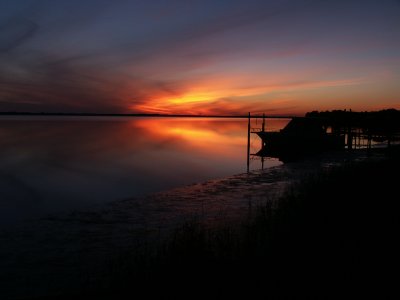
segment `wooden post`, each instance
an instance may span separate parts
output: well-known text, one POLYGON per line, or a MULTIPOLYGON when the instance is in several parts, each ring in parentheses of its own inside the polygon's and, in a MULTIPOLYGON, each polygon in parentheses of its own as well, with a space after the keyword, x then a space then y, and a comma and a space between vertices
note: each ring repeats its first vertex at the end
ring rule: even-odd
POLYGON ((369 129, 368 130, 368 147, 367 145, 368 149, 369 150, 370 150, 372 145, 372 136, 369 129))
POLYGON ((353 139, 352 130, 351 126, 348 127, 347 142, 347 149, 350 150, 352 149, 353 143, 353 139))
POLYGON ((249 173, 250 156, 250 111, 248 114, 248 124, 247 141, 247 172, 249 173))
POLYGON ((264 133, 265 129, 265 113, 263 113, 262 126, 262 130, 264 133))

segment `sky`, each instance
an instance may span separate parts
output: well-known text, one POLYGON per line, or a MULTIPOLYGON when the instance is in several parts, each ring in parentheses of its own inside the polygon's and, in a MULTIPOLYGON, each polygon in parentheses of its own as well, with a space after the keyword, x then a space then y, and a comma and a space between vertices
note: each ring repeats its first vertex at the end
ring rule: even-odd
POLYGON ((400 108, 400 0, 275 0, 201 0, 151 0, 141 1, 117 0, 1 0, 0 5, 0 111, 36 112, 140 113, 242 115, 248 112, 275 115, 300 115, 313 110, 351 109, 358 111, 400 108))

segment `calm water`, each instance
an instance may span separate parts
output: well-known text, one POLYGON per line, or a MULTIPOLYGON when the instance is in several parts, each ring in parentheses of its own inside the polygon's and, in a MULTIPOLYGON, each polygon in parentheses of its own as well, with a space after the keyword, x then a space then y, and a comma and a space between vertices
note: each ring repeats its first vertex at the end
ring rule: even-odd
MULTIPOLYGON (((247 119, 177 118, 55 117, 1 117, 0 122, 0 225, 10 224, 26 219, 60 211, 78 209, 89 205, 100 204, 113 200, 139 196, 185 185, 246 172, 247 119)), ((267 119, 268 130, 277 130, 283 128, 289 120, 278 119, 267 119)), ((251 143, 253 152, 257 151, 261 142, 253 135, 251 143)), ((265 167, 281 164, 276 160, 267 160, 265 167)), ((259 169, 262 164, 258 161, 252 161, 251 169, 259 169)), ((254 122, 252 127, 261 125, 254 122)))

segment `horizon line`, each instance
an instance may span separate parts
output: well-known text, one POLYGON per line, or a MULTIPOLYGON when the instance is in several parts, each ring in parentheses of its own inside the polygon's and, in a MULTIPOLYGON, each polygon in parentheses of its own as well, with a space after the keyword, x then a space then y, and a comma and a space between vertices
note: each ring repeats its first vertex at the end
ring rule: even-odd
MULTIPOLYGON (((101 116, 129 117, 178 117, 209 118, 248 118, 249 116, 248 114, 244 115, 215 115, 209 114, 205 115, 201 114, 197 115, 187 114, 170 114, 148 113, 90 113, 82 112, 78 113, 64 112, 66 113, 60 112, 0 112, 0 115, 9 115, 32 116, 94 116, 92 117, 101 116)), ((280 114, 272 115, 267 115, 266 113, 265 118, 290 118, 299 117, 296 115, 278 115, 280 114)), ((262 114, 255 114, 250 116, 250 118, 262 117, 262 114)))

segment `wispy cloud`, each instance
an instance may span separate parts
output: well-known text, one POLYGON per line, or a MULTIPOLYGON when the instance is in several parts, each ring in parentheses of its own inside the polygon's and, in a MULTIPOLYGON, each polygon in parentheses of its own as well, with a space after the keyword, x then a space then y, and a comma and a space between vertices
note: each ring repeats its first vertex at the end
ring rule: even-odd
MULTIPOLYGON (((396 18, 397 3, 388 1, 383 4, 354 0, 345 5, 341 2, 301 1, 178 1, 121 1, 115 4, 105 0, 69 1, 54 0, 22 1, 5 0, 0 6, 0 110, 120 112, 142 111, 151 112, 203 112, 230 113, 253 109, 286 92, 364 85, 380 79, 373 75, 376 68, 382 65, 382 53, 400 53, 400 44, 393 40, 391 30, 399 22, 396 18), (352 30, 357 33, 354 44, 350 40, 352 30), (364 11, 357 10, 362 4, 364 11), (335 19, 342 21, 334 24, 335 19), (257 97, 261 100, 253 101, 257 97)), ((280 109, 301 107, 306 100, 300 99, 280 109)), ((398 73, 392 72, 391 80, 399 79, 398 73)), ((391 54, 391 61, 398 59, 398 54, 391 54)), ((393 64, 388 71, 396 69, 393 64)))

